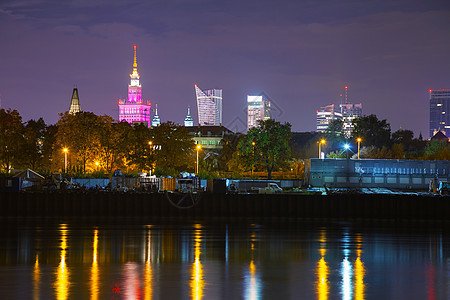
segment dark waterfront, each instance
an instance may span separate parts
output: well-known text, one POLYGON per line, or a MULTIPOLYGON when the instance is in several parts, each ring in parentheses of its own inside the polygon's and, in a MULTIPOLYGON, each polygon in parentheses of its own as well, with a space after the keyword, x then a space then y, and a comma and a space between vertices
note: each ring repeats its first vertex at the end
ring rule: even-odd
POLYGON ((2 299, 249 299, 450 299, 449 231, 443 223, 415 222, 274 222, 254 223, 242 221, 229 223, 225 222, 192 223, 167 222, 162 219, 145 221, 119 218, 91 219, 21 219, 3 218, 0 239, 0 289, 2 299))

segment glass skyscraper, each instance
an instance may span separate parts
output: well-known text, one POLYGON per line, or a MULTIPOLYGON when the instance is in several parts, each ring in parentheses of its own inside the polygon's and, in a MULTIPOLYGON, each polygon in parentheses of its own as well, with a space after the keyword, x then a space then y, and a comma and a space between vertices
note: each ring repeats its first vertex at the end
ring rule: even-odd
POLYGON ((437 90, 429 90, 430 96, 430 121, 429 134, 431 138, 439 131, 443 132, 446 135, 450 134, 450 89, 441 89, 437 90))
POLYGON ((201 90, 195 83, 195 90, 197 102, 198 116, 199 125, 202 126, 206 125, 219 126, 222 124, 222 89, 201 90))
POLYGON ((247 131, 254 127, 258 125, 258 120, 265 120, 270 119, 270 101, 263 99, 263 96, 255 96, 247 95, 247 131))

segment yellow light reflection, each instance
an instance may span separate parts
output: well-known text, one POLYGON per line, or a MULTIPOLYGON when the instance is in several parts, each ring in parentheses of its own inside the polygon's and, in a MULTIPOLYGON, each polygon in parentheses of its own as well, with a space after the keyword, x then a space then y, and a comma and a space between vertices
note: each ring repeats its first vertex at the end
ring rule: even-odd
POLYGON ((261 294, 261 284, 259 276, 258 278, 257 270, 256 266, 254 262, 254 253, 255 249, 256 235, 253 231, 250 236, 250 240, 251 260, 249 265, 249 269, 248 274, 245 275, 245 294, 244 299, 258 299, 262 298, 260 292, 261 294))
POLYGON ((98 230, 96 229, 94 230, 93 249, 93 260, 91 268, 91 299, 95 300, 98 299, 99 289, 99 271, 97 258, 98 248, 98 230))
POLYGON ((319 251, 322 258, 318 261, 316 271, 317 275, 316 288, 317 295, 319 300, 323 300, 328 299, 329 289, 328 274, 329 276, 329 269, 325 260, 326 248, 326 235, 325 231, 321 231, 321 235, 319 240, 321 249, 320 247, 319 251))
POLYGON ((354 299, 357 300, 364 299, 365 297, 365 288, 364 281, 365 271, 364 264, 361 260, 361 250, 357 250, 357 258, 355 262, 354 273, 355 271, 355 289, 354 293, 355 297, 354 299))
POLYGON ((60 247, 61 251, 60 256, 60 263, 57 269, 56 274, 56 279, 54 284, 54 288, 56 293, 57 299, 61 300, 68 299, 69 291, 69 284, 70 286, 69 278, 70 276, 68 268, 67 270, 65 259, 66 259, 67 239, 67 232, 68 232, 66 224, 61 224, 59 229, 61 237, 61 242, 60 247))
POLYGON ((203 292, 205 284, 203 274, 203 268, 200 260, 201 250, 201 225, 197 225, 193 227, 197 229, 194 232, 194 262, 192 266, 191 275, 191 285, 190 283, 191 291, 191 299, 202 299, 203 295, 203 292))
POLYGON ((39 256, 40 255, 36 254, 36 259, 33 272, 33 299, 37 300, 39 299, 40 289, 40 273, 39 256))
POLYGON ((145 299, 147 300, 151 300, 152 298, 152 281, 153 277, 151 261, 151 232, 149 228, 148 232, 147 241, 147 253, 145 265, 144 282, 144 289, 145 299))

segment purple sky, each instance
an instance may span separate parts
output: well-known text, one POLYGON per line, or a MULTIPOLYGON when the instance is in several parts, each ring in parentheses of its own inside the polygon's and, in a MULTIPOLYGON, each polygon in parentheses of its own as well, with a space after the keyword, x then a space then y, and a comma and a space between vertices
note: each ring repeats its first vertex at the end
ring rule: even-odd
POLYGON ((73 86, 78 86, 82 110, 117 117, 117 100, 126 96, 132 65, 132 44, 138 45, 138 65, 144 98, 158 104, 158 111, 162 120, 182 123, 189 104, 196 124, 197 120, 194 83, 203 89, 223 88, 223 124, 233 130, 244 128, 240 121, 245 121, 246 94, 266 94, 274 104, 273 117, 279 121, 292 123, 293 131, 315 131, 316 110, 321 106, 342 102, 339 96, 345 85, 349 85, 349 102, 363 103, 363 114, 374 114, 390 123, 393 131, 400 128, 413 130, 417 137, 420 131, 427 139, 429 114, 428 89, 450 88, 450 2, 446 0, 370 0, 292 0, 288 1, 244 0, 150 0, 146 1, 130 0, 0 0, 0 88, 2 108, 17 108, 25 121, 42 117, 51 125, 58 120, 58 113, 68 110, 73 86))

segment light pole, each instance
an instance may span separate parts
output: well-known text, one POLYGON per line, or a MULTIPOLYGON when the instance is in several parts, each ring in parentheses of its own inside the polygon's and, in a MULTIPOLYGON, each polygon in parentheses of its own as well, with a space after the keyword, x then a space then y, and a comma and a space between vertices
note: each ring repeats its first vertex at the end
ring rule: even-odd
POLYGON ((349 144, 345 144, 344 147, 344 148, 346 152, 346 157, 348 160, 348 150, 350 147, 350 145, 349 144))
MULTIPOLYGON (((150 141, 148 142, 150 150, 150 155, 151 155, 153 151, 151 150, 153 150, 152 141, 150 141)), ((150 166, 150 175, 152 174, 153 164, 153 162, 150 166)))
POLYGON ((252 163, 251 176, 253 176, 254 165, 255 153, 255 149, 254 151, 255 147, 255 142, 252 142, 253 153, 252 153, 253 155, 252 159, 252 163))
POLYGON ((359 161, 360 157, 360 144, 362 140, 361 138, 357 138, 358 148, 358 155, 357 156, 359 161))
POLYGON ((68 149, 66 148, 63 149, 65 159, 64 160, 64 164, 65 172, 63 173, 67 173, 67 155, 68 149))
POLYGON ((321 148, 322 144, 325 144, 326 143, 325 139, 321 139, 318 143, 319 143, 319 158, 321 158, 321 148))
POLYGON ((199 162, 199 150, 201 149, 201 145, 199 144, 197 144, 196 148, 197 152, 197 156, 196 167, 196 173, 198 176, 199 162))

